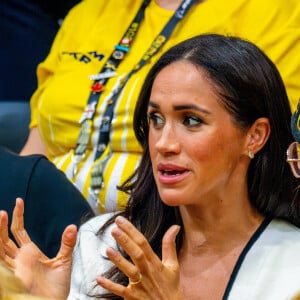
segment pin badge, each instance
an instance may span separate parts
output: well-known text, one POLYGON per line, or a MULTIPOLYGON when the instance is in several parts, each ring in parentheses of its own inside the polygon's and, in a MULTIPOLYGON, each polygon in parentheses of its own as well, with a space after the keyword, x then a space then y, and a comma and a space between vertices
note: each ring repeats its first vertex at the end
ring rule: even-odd
POLYGON ((116 67, 113 61, 109 60, 107 63, 106 61, 105 68, 115 71, 116 71, 116 67))
POLYGON ((90 80, 98 80, 106 78, 109 78, 117 75, 118 74, 114 71, 109 71, 105 72, 91 75, 89 77, 90 80))
POLYGON ((132 40, 127 37, 126 37, 122 39, 120 43, 122 45, 130 45, 132 41, 132 40))
POLYGON ((124 55, 124 52, 117 50, 113 52, 113 56, 114 58, 119 60, 123 59, 124 55))
POLYGON ((116 44, 115 49, 118 50, 125 52, 128 52, 129 51, 129 47, 125 45, 117 45, 116 44))
POLYGON ((99 82, 97 82, 93 84, 91 88, 93 92, 100 92, 104 90, 104 86, 99 82))

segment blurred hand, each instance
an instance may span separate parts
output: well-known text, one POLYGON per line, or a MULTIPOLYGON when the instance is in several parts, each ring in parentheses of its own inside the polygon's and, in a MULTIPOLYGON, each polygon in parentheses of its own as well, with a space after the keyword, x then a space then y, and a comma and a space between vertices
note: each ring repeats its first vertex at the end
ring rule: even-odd
POLYGON ((75 225, 69 225, 65 230, 62 236, 62 240, 60 249, 56 257, 52 259, 47 258, 32 241, 24 228, 24 204, 22 198, 17 198, 15 207, 13 213, 11 231, 17 243, 16 245, 8 236, 8 214, 4 211, 0 211, 0 257, 9 268, 20 278, 28 292, 34 295, 57 299, 66 299, 68 295, 70 286, 71 267, 72 261, 72 254, 76 241, 77 229, 75 225))

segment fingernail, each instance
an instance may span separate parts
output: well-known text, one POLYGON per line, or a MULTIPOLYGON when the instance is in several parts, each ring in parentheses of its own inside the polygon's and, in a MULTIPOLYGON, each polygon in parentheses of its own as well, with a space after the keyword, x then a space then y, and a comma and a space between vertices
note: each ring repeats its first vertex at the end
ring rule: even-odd
POLYGON ((105 284, 106 281, 104 277, 99 277, 101 276, 97 277, 96 282, 97 280, 97 283, 101 285, 104 284, 105 284))
POLYGON ((115 223, 119 225, 120 225, 126 222, 127 221, 126 218, 122 217, 124 216, 119 216, 115 219, 115 223))
POLYGON ((176 240, 176 238, 181 228, 179 225, 174 225, 173 232, 173 237, 174 243, 176 240))
POLYGON ((176 225, 174 231, 176 234, 176 236, 179 232, 181 228, 179 225, 176 225))
POLYGON ((116 237, 120 237, 122 235, 122 231, 120 229, 116 228, 115 227, 112 231, 112 232, 116 237))
POLYGON ((112 247, 108 247, 106 250, 107 255, 111 257, 115 257, 117 255, 117 251, 113 248, 112 247))

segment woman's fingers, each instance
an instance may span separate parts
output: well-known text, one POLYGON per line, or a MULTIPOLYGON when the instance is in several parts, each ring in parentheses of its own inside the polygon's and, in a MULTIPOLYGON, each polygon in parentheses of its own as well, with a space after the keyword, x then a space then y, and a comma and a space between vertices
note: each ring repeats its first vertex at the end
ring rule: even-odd
POLYGON ((173 225, 168 229, 163 238, 162 245, 162 262, 165 266, 174 271, 178 271, 179 267, 177 256, 176 245, 176 237, 181 227, 177 225, 173 225))
POLYGON ((163 238, 162 247, 162 262, 153 251, 150 245, 146 239, 135 227, 135 226, 126 219, 120 216, 118 216, 115 221, 118 226, 117 228, 113 229, 112 234, 121 247, 123 248, 133 261, 139 268, 142 272, 145 264, 145 258, 149 262, 154 266, 163 268, 163 265, 169 268, 174 271, 178 271, 178 264, 176 246, 176 237, 180 229, 179 225, 174 225, 169 228, 165 234, 163 238))
MULTIPOLYGON (((112 235, 116 241, 130 257, 133 263, 132 263, 125 258, 117 251, 109 247, 106 252, 110 260, 128 277, 130 281, 135 282, 139 280, 141 273, 145 273, 149 277, 151 277, 151 272, 148 266, 148 262, 142 249, 136 243, 132 238, 127 235, 123 230, 118 227, 112 229, 112 235)), ((154 263, 152 264, 153 269, 154 271, 154 263)), ((154 257, 156 255, 153 253, 154 257)))
POLYGON ((98 284, 102 286, 104 289, 108 290, 114 294, 119 296, 125 299, 124 295, 126 294, 126 290, 127 288, 125 286, 118 284, 115 283, 110 280, 105 278, 106 277, 100 276, 96 279, 96 280, 98 284))
POLYGON ((129 278, 133 281, 135 281, 139 280, 140 272, 138 268, 126 259, 116 250, 111 247, 109 247, 106 249, 106 253, 109 259, 129 278))
POLYGON ((5 247, 3 243, 2 239, 0 239, 0 258, 6 265, 8 267, 11 269, 14 269, 15 264, 14 263, 14 259, 13 259, 6 255, 5 247))
MULTIPOLYGON (((120 241, 121 245, 128 254, 129 254, 128 250, 132 253, 137 261, 145 258, 153 263, 157 263, 161 261, 155 254, 152 249, 149 243, 142 233, 138 231, 134 225, 125 218, 121 216, 118 216, 115 221, 119 229, 126 234, 118 237, 120 241), (130 238, 126 238, 127 235, 130 238), (137 245, 139 247, 134 247, 137 245)), ((130 258, 134 259, 133 257, 130 258)))
POLYGON ((9 268, 13 270, 15 266, 14 257, 15 257, 18 250, 18 249, 14 243, 9 239, 8 234, 8 217, 6 212, 4 211, 0 211, 0 257, 2 260, 7 266, 9 268))
POLYGON ((13 271, 15 270, 15 266, 16 266, 15 262, 16 261, 8 256, 5 256, 3 259, 3 261, 8 268, 13 271))
POLYGON ((29 236, 24 228, 24 203, 22 199, 21 198, 17 198, 15 207, 13 211, 12 222, 11 227, 11 231, 13 235, 19 246, 24 245, 22 244, 30 243, 31 241, 29 236))
POLYGON ((139 281, 141 274, 146 276, 143 282, 143 286, 149 279, 151 281, 154 275, 157 270, 162 270, 163 266, 160 260, 152 250, 149 245, 150 250, 144 245, 144 243, 148 243, 144 236, 135 229, 137 232, 135 237, 128 236, 123 230, 117 227, 112 230, 112 234, 116 241, 120 246, 128 255, 131 258, 132 262, 129 261, 125 258, 118 252, 114 254, 112 249, 108 249, 107 255, 115 265, 128 277, 130 282, 135 282, 139 281), (150 251, 151 251, 152 256, 150 255, 150 251), (143 250, 146 248, 147 250, 143 250), (142 237, 141 239, 140 234, 142 237))
POLYGON ((176 248, 176 237, 180 229, 178 225, 173 226, 164 234, 162 245, 162 261, 152 249, 149 243, 142 233, 137 230, 134 225, 124 218, 119 216, 114 220, 117 226, 112 229, 112 235, 118 244, 127 254, 131 258, 132 262, 127 259, 118 251, 110 247, 105 250, 108 257, 129 279, 129 283, 126 287, 120 284, 114 282, 101 276, 97 277, 97 283, 106 289, 126 300, 145 299, 169 299, 170 295, 178 298, 179 292, 178 288, 179 284, 179 267, 176 248))
POLYGON ((6 212, 7 211, 0 211, 0 238, 4 245, 9 239, 8 234, 8 216, 6 212))
POLYGON ((140 288, 140 285, 130 285, 130 284, 126 287, 120 284, 115 283, 108 279, 102 276, 99 276, 96 280, 98 284, 102 286, 104 289, 108 290, 112 293, 119 296, 123 299, 125 300, 129 299, 131 300, 152 299, 161 299, 157 297, 151 298, 151 291, 150 293, 145 290, 142 288, 137 289, 134 287, 139 286, 140 288))
POLYGON ((14 242, 9 238, 8 231, 8 216, 6 212, 4 211, 0 211, 0 238, 2 242, 3 248, 6 256, 13 258, 16 256, 18 249, 14 242))
POLYGON ((117 251, 111 248, 107 248, 107 255, 114 264, 133 281, 138 281, 139 277, 141 273, 147 273, 148 278, 155 277, 155 272, 161 272, 167 267, 174 274, 179 270, 176 247, 176 237, 180 229, 178 225, 172 225, 164 235, 162 245, 162 260, 155 254, 146 238, 135 227, 135 226, 126 219, 120 216, 118 216, 115 221, 117 227, 112 230, 112 235, 125 252, 129 255, 132 260, 133 264, 126 259, 117 251))
POLYGON ((77 232, 77 227, 74 225, 70 225, 66 227, 62 235, 62 240, 60 249, 56 257, 59 258, 59 257, 63 257, 69 259, 73 258, 72 257, 73 250, 75 246, 76 242, 77 232))

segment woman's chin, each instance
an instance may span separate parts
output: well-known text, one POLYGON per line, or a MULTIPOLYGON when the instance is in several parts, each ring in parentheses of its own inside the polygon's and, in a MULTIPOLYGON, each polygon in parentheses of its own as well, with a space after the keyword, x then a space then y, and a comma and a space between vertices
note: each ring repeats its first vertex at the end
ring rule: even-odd
POLYGON ((181 195, 175 192, 167 192, 169 193, 164 192, 159 194, 163 203, 168 206, 179 206, 184 204, 182 200, 184 200, 184 197, 181 195))

